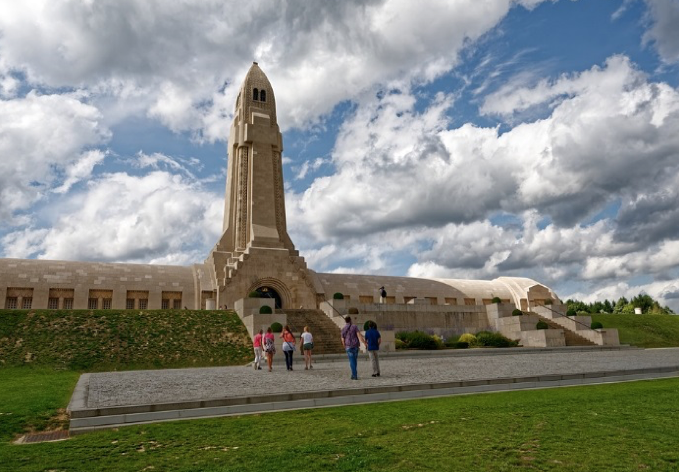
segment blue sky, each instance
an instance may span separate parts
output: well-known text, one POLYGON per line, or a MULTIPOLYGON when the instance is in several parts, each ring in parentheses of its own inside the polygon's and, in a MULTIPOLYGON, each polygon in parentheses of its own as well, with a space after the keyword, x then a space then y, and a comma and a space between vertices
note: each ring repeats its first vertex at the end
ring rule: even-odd
POLYGON ((311 268, 321 272, 368 273, 425 277, 490 279, 503 275, 531 277, 552 287, 562 296, 591 300, 648 293, 679 311, 679 45, 679 0, 496 0, 417 3, 384 0, 335 2, 170 2, 134 0, 0 2, 0 257, 189 264, 202 261, 218 238, 222 219, 228 131, 238 88, 252 61, 257 60, 274 87, 284 142, 284 171, 289 233, 311 268))

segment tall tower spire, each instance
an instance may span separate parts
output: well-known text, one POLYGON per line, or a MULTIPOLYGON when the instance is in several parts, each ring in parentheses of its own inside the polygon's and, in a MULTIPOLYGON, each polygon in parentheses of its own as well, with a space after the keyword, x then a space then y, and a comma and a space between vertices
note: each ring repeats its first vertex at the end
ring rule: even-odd
POLYGON ((255 61, 244 79, 237 99, 229 140, 229 153, 223 231, 220 243, 222 250, 238 254, 249 247, 284 248, 294 251, 294 247, 287 233, 281 155, 283 149, 282 138, 277 122, 275 97, 271 83, 255 61))
POLYGON ((282 138, 277 122, 275 98, 271 84, 256 62, 252 64, 244 80, 236 102, 233 122, 230 129, 225 204, 222 236, 199 271, 201 298, 215 298, 216 306, 224 304, 230 306, 256 289, 276 299, 276 307, 317 307, 316 287, 319 283, 307 268, 304 260, 296 250, 287 232, 281 154, 283 149, 282 138))

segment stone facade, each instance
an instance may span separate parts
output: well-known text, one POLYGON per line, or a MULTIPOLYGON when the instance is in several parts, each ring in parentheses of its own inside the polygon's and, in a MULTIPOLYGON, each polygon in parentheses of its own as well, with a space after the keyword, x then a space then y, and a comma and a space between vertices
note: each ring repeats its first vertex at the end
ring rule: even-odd
MULTIPOLYGON (((175 308, 208 309, 232 307, 254 290, 272 298, 276 308, 326 308, 336 292, 345 296, 344 305, 360 306, 363 313, 370 313, 378 323, 400 329, 428 327, 436 331, 466 331, 497 328, 486 314, 486 308, 496 296, 506 303, 527 310, 558 298, 550 289, 530 279, 501 277, 491 281, 479 281, 317 273, 309 269, 287 233, 281 156, 283 151, 282 136, 278 127, 274 91, 266 76, 255 62, 244 79, 235 106, 234 119, 230 130, 224 216, 222 235, 204 262, 187 267, 88 262, 0 259, 0 301, 5 308, 102 309, 171 309, 175 308), (381 305, 378 289, 384 285, 388 296, 381 305)), ((338 316, 339 312, 331 306, 330 318, 338 316)))

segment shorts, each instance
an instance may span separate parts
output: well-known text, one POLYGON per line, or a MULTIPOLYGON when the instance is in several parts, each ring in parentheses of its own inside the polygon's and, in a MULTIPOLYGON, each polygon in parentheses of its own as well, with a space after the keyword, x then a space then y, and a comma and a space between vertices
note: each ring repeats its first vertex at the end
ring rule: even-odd
POLYGON ((312 350, 314 346, 314 344, 312 343, 306 343, 303 345, 303 349, 306 350, 312 350))

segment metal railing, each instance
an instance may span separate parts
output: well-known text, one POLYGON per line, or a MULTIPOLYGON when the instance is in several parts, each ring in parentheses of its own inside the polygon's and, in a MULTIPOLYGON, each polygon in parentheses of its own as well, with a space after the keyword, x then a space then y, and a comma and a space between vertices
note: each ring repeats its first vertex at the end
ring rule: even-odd
POLYGON ((537 306, 545 308, 554 313, 559 317, 563 317, 569 319, 578 324, 585 327, 585 328, 590 330, 595 331, 595 330, 591 328, 592 327, 564 314, 552 309, 548 306, 543 304, 536 304, 537 306))

